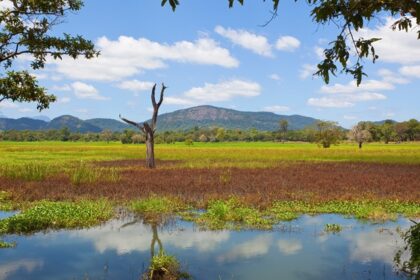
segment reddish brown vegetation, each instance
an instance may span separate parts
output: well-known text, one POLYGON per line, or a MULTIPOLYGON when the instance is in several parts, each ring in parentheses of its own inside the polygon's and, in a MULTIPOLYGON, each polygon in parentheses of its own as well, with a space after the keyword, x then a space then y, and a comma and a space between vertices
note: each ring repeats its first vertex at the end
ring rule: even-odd
MULTIPOLYGON (((375 164, 365 163, 318 163, 310 164, 306 163, 263 169, 242 169, 238 168, 224 169, 209 169, 163 168, 152 170, 139 167, 123 168, 121 172, 121 180, 115 183, 107 182, 100 182, 78 186, 73 186, 66 175, 56 176, 42 182, 30 182, 2 179, 0 189, 10 191, 16 200, 32 201, 45 198, 55 200, 105 197, 118 200, 129 200, 137 198, 147 197, 152 194, 174 197, 178 197, 185 201, 197 204, 206 203, 209 199, 226 198, 232 195, 240 197, 246 202, 262 206, 275 200, 296 200, 319 201, 334 200, 387 199, 405 201, 420 202, 420 165, 375 164)), ((120 162, 120 166, 127 166, 126 162, 120 162)), ((113 166, 119 165, 114 162, 113 166)))

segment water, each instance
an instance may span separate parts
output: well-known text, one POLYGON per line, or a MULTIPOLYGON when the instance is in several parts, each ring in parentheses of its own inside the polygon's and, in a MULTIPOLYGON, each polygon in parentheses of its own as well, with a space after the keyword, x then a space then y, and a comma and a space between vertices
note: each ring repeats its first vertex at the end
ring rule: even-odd
MULTIPOLYGON (((322 215, 320 216, 303 216, 299 219, 291 222, 283 223, 273 231, 199 231, 192 224, 178 221, 165 227, 154 227, 166 253, 176 256, 184 269, 196 279, 401 279, 394 273, 393 262, 396 251, 404 245, 396 228, 407 229, 411 223, 406 219, 380 224, 365 223, 335 215, 322 215), (343 226, 343 230, 338 234, 324 233, 324 226, 328 223, 336 223, 343 226)), ((114 220, 100 227, 83 230, 59 231, 23 236, 10 235, 3 238, 7 241, 17 241, 17 248, 0 250, 0 279, 139 279, 147 269, 151 255, 151 244, 153 237, 153 226, 144 224, 140 222, 122 227, 129 220, 114 220)))

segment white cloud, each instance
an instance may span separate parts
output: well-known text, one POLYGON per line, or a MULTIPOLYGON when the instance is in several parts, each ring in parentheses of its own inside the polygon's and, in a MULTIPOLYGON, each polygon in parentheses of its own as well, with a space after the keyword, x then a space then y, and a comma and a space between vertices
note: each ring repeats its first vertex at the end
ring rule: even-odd
POLYGON ((355 81, 351 81, 347 84, 343 85, 344 84, 337 83, 331 86, 326 85, 322 86, 320 91, 323 93, 332 94, 348 94, 361 92, 366 91, 392 90, 396 87, 391 83, 386 81, 374 80, 364 80, 358 87, 355 81))
POLYGON ((308 64, 304 64, 302 67, 301 72, 300 70, 300 75, 299 75, 301 79, 305 79, 313 75, 317 70, 317 66, 315 65, 308 64))
POLYGON ((309 98, 307 102, 308 105, 317 107, 334 108, 343 108, 350 107, 354 106, 354 104, 348 101, 342 100, 336 98, 326 97, 323 97, 319 98, 309 98))
POLYGON ((325 59, 324 48, 317 46, 315 46, 314 49, 315 54, 317 55, 318 59, 322 60, 325 59))
POLYGON ((420 78, 420 65, 417 65, 413 66, 405 66, 399 69, 400 73, 406 76, 414 77, 416 78, 420 78))
POLYGON ((8 100, 5 100, 0 102, 0 108, 3 109, 14 109, 20 107, 17 104, 12 102, 8 100))
POLYGON ((60 86, 59 85, 55 85, 51 87, 51 90, 54 91, 71 91, 71 87, 67 84, 60 86))
POLYGON ((334 108, 342 108, 351 107, 356 104, 354 103, 367 101, 384 100, 388 98, 384 95, 379 93, 369 92, 362 92, 360 93, 353 93, 337 94, 333 94, 326 96, 318 98, 309 98, 307 104, 313 106, 317 107, 334 108))
POLYGON ((134 79, 136 80, 132 80, 124 81, 122 82, 117 85, 119 88, 137 92, 140 91, 142 91, 151 90, 154 84, 153 82, 141 81, 134 79))
POLYGON ((173 61, 181 63, 189 63, 211 65, 215 65, 228 68, 237 67, 239 64, 238 60, 232 57, 227 49, 220 47, 217 42, 209 38, 201 38, 193 42, 187 41, 182 41, 176 42, 170 45, 152 41, 145 38, 136 39, 132 37, 124 36, 120 36, 115 42, 106 37, 102 37, 98 39, 95 45, 101 53, 99 57, 89 60, 82 58, 75 60, 65 56, 62 60, 54 60, 50 59, 49 63, 56 64, 58 72, 72 79, 87 80, 117 81, 143 71, 167 67, 165 61, 173 61))
POLYGON ((1 0, 0 3, 0 9, 12 9, 13 7, 13 3, 9 0, 1 0))
POLYGON ((79 82, 75 82, 70 86, 72 86, 74 93, 77 98, 84 99, 103 100, 108 99, 102 96, 101 96, 95 87, 91 85, 85 83, 79 82))
POLYGON ((58 97, 58 101, 57 102, 61 104, 69 103, 71 100, 71 98, 67 97, 58 97))
POLYGON ((227 28, 227 29, 221 26, 217 26, 215 29, 215 32, 224 37, 227 38, 235 44, 252 51, 257 54, 264 56, 268 56, 268 57, 272 56, 271 46, 268 41, 266 37, 249 32, 245 30, 240 29, 236 29, 227 28))
POLYGON ((194 105, 194 102, 191 100, 186 98, 178 97, 172 97, 168 96, 164 98, 164 103, 170 105, 186 105, 186 106, 190 105, 194 105))
POLYGON ((8 262, 3 262, 0 266, 0 279, 7 279, 16 272, 20 270, 23 270, 30 273, 34 270, 43 266, 43 261, 39 260, 26 259, 22 259, 20 260, 8 262))
MULTIPOLYGON (((379 61, 403 64, 415 64, 420 62, 420 50, 417 38, 417 29, 415 28, 409 29, 409 32, 401 31, 393 31, 391 26, 396 20, 388 16, 384 25, 380 25, 373 29, 363 29, 358 32, 358 35, 366 39, 369 38, 381 38, 381 40, 374 43, 375 50, 379 57, 379 61)), ((415 21, 412 26, 416 26, 415 21)))
POLYGON ((18 111, 24 113, 33 112, 34 110, 30 108, 21 108, 19 109, 18 110, 18 111))
POLYGON ((355 120, 359 118, 356 116, 349 115, 345 115, 344 114, 343 119, 348 120, 355 120))
POLYGON ((283 36, 279 38, 276 43, 276 49, 284 51, 292 52, 299 48, 301 43, 300 42, 297 38, 290 36, 283 36))
POLYGON ((274 73, 270 75, 269 74, 269 78, 273 80, 279 81, 281 79, 279 75, 274 73))
MULTIPOLYGON (((398 84, 406 84, 410 82, 408 79, 404 78, 400 75, 388 69, 383 68, 378 71, 378 75, 382 77, 383 81, 385 81, 389 83, 398 84)), ((401 72, 401 69, 400 70, 401 72)))
POLYGON ((298 240, 285 240, 281 239, 283 240, 279 240, 277 244, 280 251, 281 252, 285 255, 292 255, 298 253, 303 247, 302 243, 298 240))
POLYGON ((184 93, 184 96, 191 98, 197 101, 206 102, 217 102, 226 101, 230 100, 235 97, 252 97, 260 95, 261 91, 261 87, 258 83, 240 80, 232 80, 228 81, 215 84, 209 83, 205 83, 204 87, 195 87, 184 93))
POLYGON ((267 106, 263 108, 264 111, 276 113, 280 113, 290 111, 290 108, 286 106, 278 105, 274 105, 270 106, 267 106))
POLYGON ((223 262, 231 262, 235 261, 239 259, 248 259, 264 255, 268 253, 270 245, 272 242, 272 236, 267 234, 261 235, 249 241, 243 243, 236 246, 231 250, 218 258, 218 261, 223 262))

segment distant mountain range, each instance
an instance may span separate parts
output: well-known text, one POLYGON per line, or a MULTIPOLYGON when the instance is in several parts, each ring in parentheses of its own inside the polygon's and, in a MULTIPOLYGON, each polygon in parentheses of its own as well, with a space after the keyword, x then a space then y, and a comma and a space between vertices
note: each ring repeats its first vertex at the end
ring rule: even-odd
MULTIPOLYGON (((229 109, 210 106, 200 106, 179 110, 169 113, 161 114, 158 119, 158 131, 181 130, 190 129, 196 127, 222 127, 228 129, 240 129, 245 130, 254 128, 260 130, 272 131, 279 129, 279 120, 284 119, 288 120, 290 130, 302 129, 315 123, 317 119, 312 118, 299 115, 280 115, 269 112, 245 112, 229 109)), ((132 127, 118 120, 113 119, 99 118, 84 120, 78 118, 70 115, 64 115, 48 121, 28 117, 16 119, 5 118, 0 117, 0 130, 41 130, 60 129, 65 127, 69 128, 72 132, 100 132, 106 129, 113 131, 121 131, 132 127)))
MULTIPOLYGON (((197 127, 202 127, 206 128, 215 127, 222 127, 228 129, 237 129, 246 130, 254 128, 258 130, 273 131, 279 129, 279 120, 286 119, 289 124, 289 130, 298 130, 312 125, 319 120, 314 118, 298 115, 280 115, 269 112, 247 112, 205 105, 201 106, 193 107, 159 115, 158 122, 158 131, 185 130, 197 127)), ((126 129, 132 129, 134 128, 118 120, 105 118, 97 118, 85 120, 69 115, 64 115, 50 120, 47 116, 28 117, 13 119, 0 115, 0 130, 43 130, 60 129, 65 127, 69 128, 72 132, 100 132, 104 130, 119 131, 126 129)), ((373 122, 376 124, 383 124, 386 120, 373 122)), ((394 122, 393 120, 388 120, 394 122)))

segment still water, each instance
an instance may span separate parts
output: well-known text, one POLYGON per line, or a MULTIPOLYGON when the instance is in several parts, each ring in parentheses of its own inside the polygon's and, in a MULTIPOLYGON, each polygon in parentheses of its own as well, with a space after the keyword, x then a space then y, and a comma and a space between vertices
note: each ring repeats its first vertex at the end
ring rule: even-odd
MULTIPOLYGON (((397 231, 408 229, 411 223, 405 219, 379 224, 366 223, 336 215, 321 215, 319 216, 304 216, 294 221, 282 223, 272 231, 201 231, 189 223, 178 221, 162 227, 157 227, 140 222, 130 223, 130 218, 112 221, 102 226, 83 230, 68 230, 39 233, 27 236, 8 235, 2 238, 6 241, 18 243, 15 249, 0 249, 0 279, 139 279, 147 269, 151 255, 151 243, 154 235, 159 238, 166 253, 175 256, 180 262, 184 271, 192 275, 194 279, 401 279, 393 270, 395 252, 405 244, 397 231), (333 234, 324 232, 324 228, 327 223, 340 224, 343 228, 341 232, 333 234)), ((8 214, 0 213, 0 219, 8 214)))

